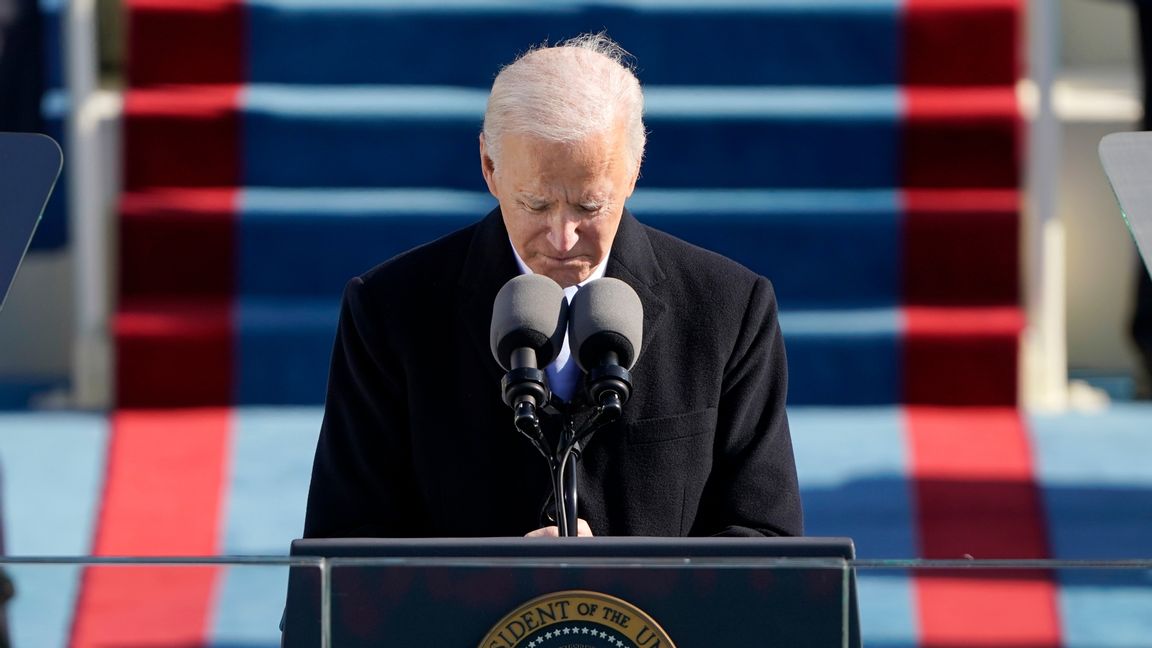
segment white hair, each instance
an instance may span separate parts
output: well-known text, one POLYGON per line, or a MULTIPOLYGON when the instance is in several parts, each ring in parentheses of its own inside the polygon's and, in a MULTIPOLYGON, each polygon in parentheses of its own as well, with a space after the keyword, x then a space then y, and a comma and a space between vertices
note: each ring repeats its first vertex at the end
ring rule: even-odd
POLYGON ((498 165, 502 135, 511 132, 528 135, 555 142, 573 143, 582 141, 593 135, 610 132, 621 125, 625 127, 632 161, 638 169, 643 156, 646 136, 643 120, 643 96, 640 84, 630 64, 631 55, 603 32, 595 34, 583 34, 551 46, 545 44, 533 48, 502 69, 496 77, 489 96, 483 124, 484 139, 489 156, 498 165))

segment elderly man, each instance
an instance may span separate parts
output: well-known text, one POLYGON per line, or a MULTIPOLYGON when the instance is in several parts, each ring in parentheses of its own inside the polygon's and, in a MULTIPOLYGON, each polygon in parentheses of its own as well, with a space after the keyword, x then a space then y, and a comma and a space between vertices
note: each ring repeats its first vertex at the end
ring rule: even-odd
MULTIPOLYGON (((481 171, 499 206, 476 224, 387 261, 347 285, 330 374, 325 416, 315 459, 305 529, 305 537, 378 537, 555 535, 540 513, 551 491, 547 465, 517 432, 498 388, 503 373, 488 348, 493 299, 506 281, 523 272, 547 275, 572 294, 583 284, 607 275, 633 286, 644 308, 644 346, 633 369, 633 394, 622 419, 597 433, 579 463, 581 535, 799 535, 803 521, 785 407, 786 363, 771 283, 733 262, 640 224, 624 207, 637 182, 645 144, 642 92, 619 47, 603 35, 585 35, 557 45, 532 50, 501 71, 493 84, 480 138, 481 171)), ((563 352, 547 373, 553 391, 566 400, 580 400, 580 371, 563 352)))

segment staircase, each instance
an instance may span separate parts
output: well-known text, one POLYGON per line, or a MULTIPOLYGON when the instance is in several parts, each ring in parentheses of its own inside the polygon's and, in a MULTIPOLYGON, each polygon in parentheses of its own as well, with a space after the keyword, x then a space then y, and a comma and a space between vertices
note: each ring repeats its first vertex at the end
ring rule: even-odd
MULTIPOLYGON (((1019 288, 1021 127, 1015 96, 1022 11, 1020 0, 613 0, 528 3, 509 0, 126 0, 129 33, 124 132, 125 183, 119 218, 119 303, 115 317, 117 410, 112 415, 108 484, 99 521, 95 554, 269 552, 296 529, 287 515, 260 516, 300 500, 323 395, 339 297, 346 280, 390 256, 475 221, 494 205, 479 174, 477 140, 488 86, 498 69, 531 44, 604 29, 635 55, 647 97, 648 155, 631 208, 640 220, 737 260, 774 280, 790 362, 790 405, 809 533, 854 536, 862 556, 888 558, 1042 558, 1061 553, 1050 544, 1027 423, 1017 410, 1019 336, 1023 325, 1019 288), (193 548, 135 537, 123 529, 152 528, 156 518, 199 543, 193 548), (170 521, 171 506, 137 500, 160 492, 199 511, 232 510, 226 523, 209 515, 170 521), (201 483, 234 462, 237 485, 217 493, 201 483)), ((865 635, 871 645, 894 646, 1049 645, 1059 644, 1058 586, 1048 574, 1009 574, 993 579, 905 573, 861 575, 865 635)), ((73 645, 122 644, 142 610, 190 609, 179 628, 156 626, 156 637, 203 637, 212 581, 183 601, 140 587, 130 603, 118 598, 125 588, 89 580, 84 586, 73 645)))
POLYGON ((119 304, 115 318, 117 402, 122 407, 321 404, 341 289, 348 278, 405 249, 473 222, 494 205, 481 180, 476 142, 488 87, 497 69, 530 44, 603 29, 635 55, 647 100, 648 154, 631 208, 641 221, 725 254, 774 280, 789 352, 792 405, 1015 405, 1018 339, 1022 324, 1018 286, 1020 129, 1015 97, 1020 11, 1016 1, 668 2, 370 2, 362 0, 129 0, 128 88, 125 95, 125 187, 120 209, 119 304))

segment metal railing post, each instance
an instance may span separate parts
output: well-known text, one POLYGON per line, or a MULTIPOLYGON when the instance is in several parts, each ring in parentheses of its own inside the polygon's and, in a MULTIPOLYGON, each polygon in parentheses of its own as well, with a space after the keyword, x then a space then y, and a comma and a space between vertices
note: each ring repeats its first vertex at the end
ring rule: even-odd
POLYGON ((96 0, 69 0, 64 7, 65 78, 70 106, 66 127, 71 251, 75 310, 72 360, 72 404, 82 407, 98 408, 109 405, 111 389, 111 348, 109 328, 110 294, 109 226, 107 219, 106 190, 102 183, 101 159, 100 130, 105 114, 98 99, 98 30, 96 0))

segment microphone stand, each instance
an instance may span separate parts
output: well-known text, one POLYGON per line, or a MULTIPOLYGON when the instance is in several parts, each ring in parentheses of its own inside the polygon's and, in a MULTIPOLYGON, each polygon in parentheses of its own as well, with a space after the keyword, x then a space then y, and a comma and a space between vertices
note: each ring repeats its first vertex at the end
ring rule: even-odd
POLYGON ((564 412, 551 401, 543 408, 549 422, 559 420, 560 426, 555 445, 551 447, 540 423, 539 412, 535 406, 517 407, 514 416, 514 423, 517 430, 532 443, 548 463, 548 470, 552 477, 552 495, 556 504, 556 526, 561 537, 575 537, 579 534, 577 504, 578 500, 576 468, 586 443, 597 430, 619 419, 623 411, 623 402, 618 394, 611 389, 600 393, 600 403, 578 429, 573 416, 570 412, 564 412))
MULTIPOLYGON (((520 402, 514 410, 514 427, 534 445, 548 463, 551 478, 553 493, 556 498, 558 531, 560 536, 569 538, 568 519, 564 505, 564 499, 559 495, 565 492, 562 478, 564 466, 558 453, 549 448, 547 439, 541 425, 538 411, 534 403, 520 402)), ((565 436, 562 432, 561 439, 565 436)))
POLYGON ((563 495, 568 528, 575 537, 578 533, 578 523, 577 504, 578 500, 576 470, 584 445, 597 430, 619 419, 622 414, 623 401, 615 391, 610 390, 600 394, 600 403, 592 415, 578 431, 571 430, 571 419, 567 421, 565 428, 572 435, 562 443, 566 451, 561 459, 561 470, 563 477, 563 495), (569 460, 572 464, 569 471, 569 460))
POLYGON ((585 444, 597 430, 619 419, 622 414, 623 400, 614 388, 598 391, 599 402, 592 415, 577 429, 570 413, 563 412, 550 403, 544 408, 537 408, 532 402, 519 401, 514 409, 514 427, 535 446, 548 463, 557 511, 556 518, 558 533, 561 537, 576 537, 578 533, 578 493, 576 467, 585 444), (540 420, 540 409, 544 410, 550 421, 560 419, 560 426, 555 445, 550 448, 540 420))
POLYGON ((554 483, 554 497, 558 503, 557 508, 558 525, 561 537, 573 537, 578 535, 578 510, 577 465, 583 448, 580 439, 582 439, 574 428, 571 416, 566 416, 557 448, 559 471, 558 478, 554 483))

